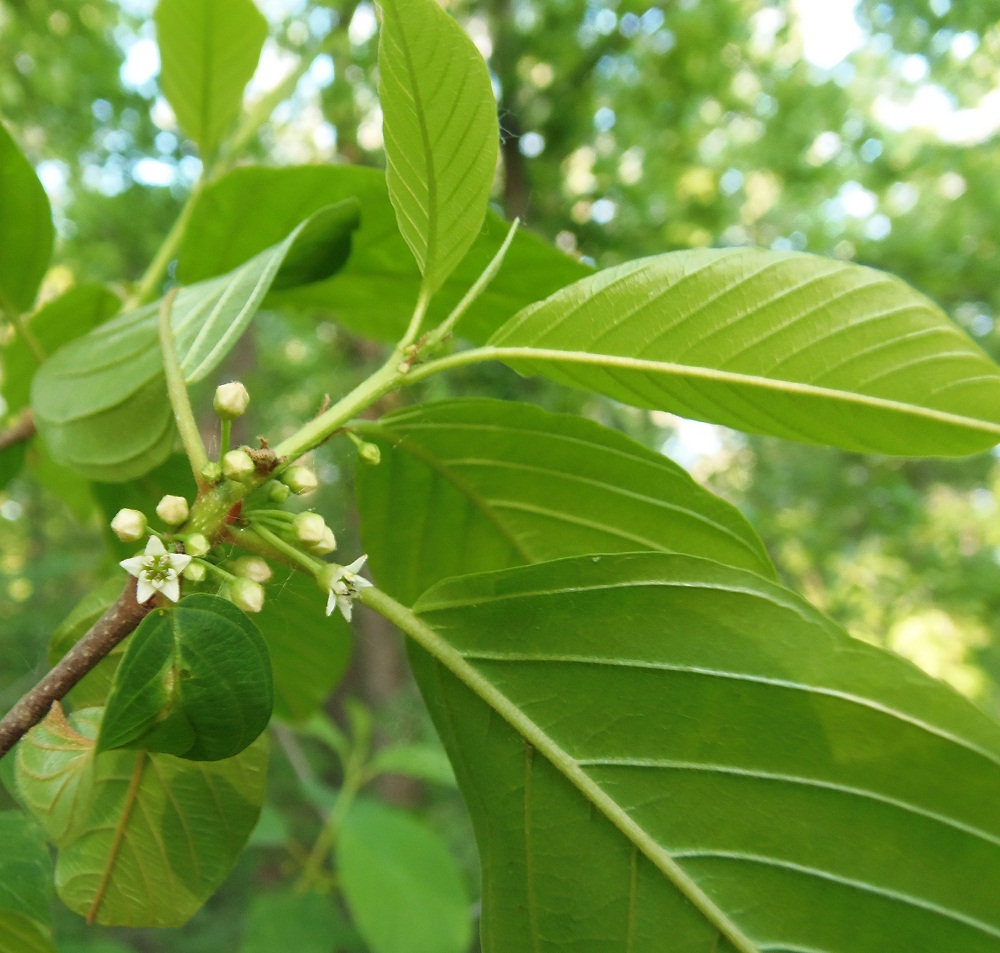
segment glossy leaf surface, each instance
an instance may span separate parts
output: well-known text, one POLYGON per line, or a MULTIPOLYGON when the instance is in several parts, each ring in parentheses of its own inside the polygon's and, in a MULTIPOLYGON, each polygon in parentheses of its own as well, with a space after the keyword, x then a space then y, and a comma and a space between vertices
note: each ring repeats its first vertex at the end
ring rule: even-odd
POLYGON ((374 953, 466 953, 471 937, 470 904, 456 862, 437 833, 408 814, 376 802, 355 801, 345 819, 336 843, 336 864, 344 896, 359 932, 374 953))
MULTIPOLYGON (((167 459, 175 441, 175 426, 165 390, 157 326, 159 302, 118 316, 58 351, 38 371, 32 389, 32 403, 40 430, 57 462, 93 479, 121 482, 141 475, 167 459)), ((187 383, 197 382, 212 372, 244 332, 272 285, 323 279, 344 263, 350 250, 350 235, 357 224, 357 205, 352 201, 324 208, 296 227, 282 242, 262 252, 224 276, 181 289, 170 312, 178 354, 187 383)))
POLYGON ((51 925, 52 863, 43 834, 37 823, 28 815, 12 811, 0 813, 0 938, 0 953, 54 953, 51 925))
POLYGON ((339 613, 329 617, 325 613, 325 597, 313 580, 298 573, 293 573, 269 586, 263 609, 253 618, 266 643, 271 660, 274 688, 274 715, 289 721, 300 722, 308 720, 323 704, 345 673, 350 659, 352 645, 350 628, 339 613))
POLYGON ((429 291, 434 292, 462 260, 483 223, 497 160, 499 131, 490 76, 482 56, 460 26, 433 0, 381 0, 382 22, 379 44, 379 97, 383 113, 388 188, 400 230, 415 257, 429 291))
POLYGON ((0 311, 14 311, 17 315, 30 309, 49 264, 52 252, 54 233, 51 210, 47 196, 33 169, 4 126, 0 121, 0 311))
POLYGON ((774 571, 758 537, 737 509, 701 488, 678 465, 621 434, 576 416, 552 414, 530 405, 494 400, 455 400, 417 406, 356 426, 359 433, 381 446, 381 465, 359 469, 358 480, 362 532, 374 576, 381 586, 408 605, 429 586, 445 577, 595 552, 674 551, 704 556, 771 576, 774 571))
POLYGON ((18 745, 17 780, 19 792, 59 847, 55 878, 56 890, 65 904, 90 921, 108 925, 173 927, 186 923, 225 878, 253 830, 263 802, 267 759, 266 735, 236 757, 216 762, 192 762, 167 755, 117 750, 94 756, 102 710, 88 707, 65 719, 52 715, 18 745))
POLYGON ((621 265, 584 280, 523 311, 492 337, 489 344, 548 351, 517 362, 515 366, 644 407, 654 407, 740 429, 864 452, 922 455, 962 455, 986 449, 1000 441, 1000 369, 930 301, 893 276, 858 266, 808 255, 743 248, 676 252, 621 265))
POLYGON ((453 761, 473 818, 483 863, 484 950, 660 951, 667 936, 673 949, 850 953, 988 953, 1000 944, 1000 915, 995 888, 1000 872, 1000 728, 966 700, 897 657, 851 638, 792 593, 751 573, 680 555, 626 554, 571 559, 446 581, 423 596, 416 606, 421 622, 404 610, 393 615, 427 650, 413 652, 417 678, 453 761))
POLYGON ((267 36, 267 23, 252 0, 158 0, 155 16, 161 61, 160 84, 164 95, 172 107, 183 130, 198 145, 202 155, 211 156, 239 114, 242 105, 243 91, 255 71, 263 44, 267 36))
MULTIPOLYGON (((328 165, 281 168, 243 167, 208 185, 198 198, 178 261, 178 276, 183 283, 200 281, 225 273, 286 235, 298 222, 325 205, 355 196, 361 207, 361 223, 352 240, 352 254, 344 268, 326 280, 279 294, 280 303, 328 311, 340 322, 363 335, 394 341, 403 333, 419 292, 421 276, 398 231, 383 172, 366 168, 328 165), (372 282, 376 283, 380 293, 371 295, 372 282)), ((586 267, 521 228, 515 236, 499 274, 462 319, 456 333, 480 343, 521 308, 590 273, 586 267)), ((428 313, 428 323, 441 321, 481 273, 501 245, 509 225, 489 210, 484 225, 466 256, 436 294, 428 313)))
POLYGON ((115 673, 98 738, 97 752, 126 747, 166 753, 198 761, 216 761, 234 756, 251 744, 267 726, 274 703, 271 670, 267 648, 253 621, 230 602, 217 596, 196 593, 181 600, 174 608, 153 610, 128 639, 125 652, 115 673))

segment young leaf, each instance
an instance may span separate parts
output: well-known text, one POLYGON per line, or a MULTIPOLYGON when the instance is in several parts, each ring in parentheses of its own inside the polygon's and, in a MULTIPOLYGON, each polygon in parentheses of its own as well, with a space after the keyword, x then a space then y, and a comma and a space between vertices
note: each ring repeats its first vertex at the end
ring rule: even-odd
MULTIPOLYGON (((363 210, 360 227, 352 238, 352 254, 345 267, 332 277, 280 295, 281 303, 331 312, 338 321, 363 335, 394 341, 402 335, 419 292, 421 276, 397 228, 383 172, 352 166, 319 165, 281 168, 241 167, 205 187, 196 201, 186 236, 178 255, 178 277, 184 284, 222 275, 283 237, 299 222, 322 207, 354 196, 363 210), (371 295, 372 281, 378 284, 379 295, 371 295)), ((521 228, 516 234, 498 275, 465 315, 457 329, 460 336, 481 343, 518 310, 591 273, 588 268, 521 228)), ((467 254, 437 292, 428 312, 429 325, 444 319, 497 252, 510 225, 489 210, 484 224, 467 254)))
POLYGON ((684 555, 626 554, 571 559, 445 581, 420 598, 416 616, 373 589, 364 597, 416 639, 415 671, 470 808, 482 857, 484 950, 659 950, 669 936, 671 949, 877 953, 898 950, 986 953, 1000 942, 1000 913, 994 887, 1000 877, 1000 728, 965 699, 888 652, 852 639, 797 596, 752 573, 684 555))
POLYGON ((2 812, 0 816, 0 842, 3 846, 0 856, 0 953, 55 953, 51 926, 52 862, 41 830, 33 818, 19 812, 2 812))
POLYGON ((490 339, 517 368, 540 371, 557 381, 597 391, 638 406, 655 407, 749 431, 858 451, 916 455, 962 455, 984 450, 1000 441, 1000 369, 930 301, 893 276, 852 264, 801 254, 741 248, 674 252, 612 268, 569 287, 518 314, 490 339))
MULTIPOLYGON (((55 461, 93 479, 121 482, 144 474, 168 458, 175 441, 175 426, 166 394, 157 329, 158 302, 118 316, 58 351, 39 369, 32 386, 32 402, 38 427, 55 461)), ((199 382, 214 369, 243 334, 272 285, 286 286, 289 281, 315 281, 326 277, 343 265, 350 251, 350 235, 358 221, 358 205, 352 200, 322 209, 297 227, 283 240, 224 276, 181 289, 170 312, 178 352, 187 383, 199 382)))
POLYGON ((621 434, 577 416, 552 414, 531 405, 495 400, 455 400, 412 407, 354 427, 360 434, 381 446, 382 464, 359 469, 358 480, 362 533, 375 577, 381 586, 408 605, 433 583, 450 576, 596 552, 674 551, 703 556, 773 577, 774 571, 760 540, 738 510, 700 487, 678 465, 621 434))
POLYGON ((90 708, 76 712, 62 727, 52 725, 53 715, 26 736, 18 748, 18 788, 59 848, 55 877, 56 891, 65 904, 90 921, 106 925, 171 927, 184 925, 225 878, 253 830, 263 802, 267 759, 266 735, 233 759, 209 763, 188 761, 157 753, 117 751, 95 756, 95 742, 102 710, 90 708), (75 791, 76 803, 65 814, 73 823, 52 825, 54 808, 68 797, 68 791, 75 791))
MULTIPOLYGON (((31 333, 46 353, 50 353, 101 324, 119 310, 120 302, 117 296, 104 286, 96 284, 79 284, 43 305, 31 318, 28 324, 31 333)), ((3 353, 3 377, 2 392, 8 411, 14 412, 28 405, 31 382, 38 366, 37 360, 23 339, 18 337, 3 353)))
POLYGON ((183 599, 171 610, 156 610, 144 619, 130 639, 114 676, 97 743, 98 753, 118 748, 135 748, 166 753, 197 761, 216 761, 234 756, 251 744, 266 727, 272 712, 273 690, 268 650, 254 623, 228 600, 205 594, 194 594, 183 599))
POLYGON ((325 612, 325 598, 312 579, 295 572, 270 587, 262 611, 255 616, 255 621, 267 645, 272 667, 274 687, 274 715, 291 722, 305 722, 316 713, 346 672, 352 645, 350 627, 339 613, 327 618, 325 612))
POLYGON ((197 144, 202 155, 210 158, 241 111, 244 88, 254 74, 267 32, 267 22, 251 0, 159 0, 155 14, 161 61, 160 84, 164 95, 172 107, 183 130, 197 144))
POLYGON ((495 102, 488 70, 478 50, 459 25, 432 0, 381 0, 382 24, 379 46, 379 96, 384 117, 383 128, 389 194, 397 216, 399 229, 414 255, 429 293, 437 290, 467 252, 483 223, 497 160, 499 133, 495 102))
POLYGON ((384 748, 376 753, 370 764, 372 770, 379 773, 394 773, 448 787, 455 787, 456 781, 453 770, 444 752, 437 746, 422 744, 406 744, 384 748))
POLYGON ((54 236, 51 211, 47 196, 33 169, 20 151, 4 125, 0 121, 0 311, 19 315, 31 308, 51 258, 54 236))
POLYGON ((376 802, 355 801, 345 819, 336 843, 336 863, 342 889, 358 931, 374 953, 466 953, 471 939, 470 902, 456 862, 439 836, 410 815, 376 802))

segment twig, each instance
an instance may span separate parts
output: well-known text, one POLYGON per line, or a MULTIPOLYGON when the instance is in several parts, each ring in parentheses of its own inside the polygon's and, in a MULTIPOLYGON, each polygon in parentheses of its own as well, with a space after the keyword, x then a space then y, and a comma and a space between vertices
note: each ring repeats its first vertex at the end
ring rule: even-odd
POLYGON ((62 660, 16 703, 0 722, 0 758, 7 754, 26 732, 46 716, 53 703, 63 698, 72 688, 133 631, 154 606, 153 600, 142 605, 136 602, 136 580, 131 579, 117 600, 73 647, 62 660))
POLYGON ((17 444, 28 440, 35 434, 36 430, 33 415, 30 410, 26 410, 12 425, 0 432, 0 452, 17 444))

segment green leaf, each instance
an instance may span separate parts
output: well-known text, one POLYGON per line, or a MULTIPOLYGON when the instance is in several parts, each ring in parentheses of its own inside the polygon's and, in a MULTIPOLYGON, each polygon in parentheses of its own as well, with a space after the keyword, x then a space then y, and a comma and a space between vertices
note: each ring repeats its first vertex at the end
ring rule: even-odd
POLYGON ((295 572, 270 586, 262 611, 256 615, 255 621, 266 642, 271 660, 274 685, 274 714, 288 721, 305 722, 318 711, 346 672, 352 647, 350 627, 339 614, 329 617, 325 613, 325 598, 312 579, 295 572))
MULTIPOLYGON (((46 353, 50 353, 101 324, 119 310, 120 302, 117 296, 104 286, 96 284, 79 284, 48 302, 33 315, 28 324, 31 333, 46 353)), ((22 338, 17 338, 3 353, 3 382, 2 391, 9 413, 28 406, 31 383, 38 366, 36 359, 22 338)))
POLYGON ((0 856, 0 953, 54 953, 51 925, 51 903, 53 866, 42 831, 32 818, 19 812, 2 812, 0 816, 0 842, 3 846, 0 856))
POLYGON ((267 22, 251 0, 160 0, 154 13, 161 60, 160 84, 164 95, 172 107, 183 130, 197 144, 203 156, 211 157, 240 113, 244 88, 254 74, 267 33, 267 22))
POLYGON ((106 925, 171 927, 183 925, 224 880, 255 826, 264 797, 267 755, 266 735, 234 758, 210 763, 188 761, 163 754, 117 751, 95 756, 95 743, 102 712, 90 707, 74 713, 67 722, 58 712, 29 733, 17 748, 17 775, 19 791, 59 847, 55 877, 56 891, 65 904, 91 921, 106 925))
POLYGON ((440 836, 411 816, 377 802, 355 801, 346 817, 336 843, 336 861, 341 887, 359 933, 374 953, 466 953, 471 939, 470 903, 456 863, 440 836))
POLYGON ((454 773, 445 753, 439 747, 422 744, 407 744, 385 748, 377 752, 371 761, 370 768, 376 773, 393 773, 453 788, 456 784, 454 773))
POLYGON ((20 441, 0 450, 0 490, 2 490, 22 471, 26 457, 27 441, 20 441))
MULTIPOLYGON (((167 459, 175 442, 175 427, 165 388, 157 327, 159 302, 122 314, 59 350, 39 369, 32 387, 32 402, 38 427, 55 461, 93 479, 120 482, 140 476, 167 459)), ((181 289, 176 298, 171 315, 178 353, 187 384, 202 380, 216 367, 246 329, 272 284, 325 278, 342 265, 350 252, 350 235, 358 220, 357 204, 353 200, 324 208, 300 224, 280 243, 264 251, 226 275, 181 289)))
POLYGON ((638 406, 654 407, 752 432, 866 452, 919 455, 962 455, 986 449, 1000 441, 1000 369, 930 301, 893 276, 852 264, 802 254, 742 249, 673 252, 612 268, 569 287, 517 315, 490 339, 518 368, 541 372, 560 382, 597 391, 638 406))
MULTIPOLYGON (((331 278, 278 296, 281 303, 329 311, 340 322, 363 335, 394 341, 402 335, 419 293, 421 277, 397 228, 383 173, 373 169, 331 165, 282 168, 244 167, 208 185, 198 196, 178 258, 178 276, 184 282, 201 281, 224 273, 286 235, 295 224, 325 205, 355 196, 362 207, 361 225, 353 237, 351 257, 344 268, 331 278)), ((480 343, 521 308, 590 273, 589 269, 521 228, 516 235, 497 277, 463 317, 457 331, 462 336, 480 343)), ((436 294, 428 313, 429 324, 441 322, 498 251, 509 225, 489 210, 485 225, 466 256, 436 294)))
POLYGON ((0 121, 0 311, 13 312, 16 316, 30 309, 49 264, 53 247, 54 231, 48 198, 32 167, 20 151, 4 125, 0 121))
POLYGON ((362 533, 375 577, 381 586, 408 605, 430 585, 446 577, 596 552, 674 551, 707 557, 774 577, 774 571, 757 535, 735 508, 701 488, 678 465, 617 432, 576 416, 552 414, 530 405, 494 400, 456 400, 417 406, 382 417, 377 423, 352 425, 365 439, 377 442, 383 455, 380 466, 360 468, 358 480, 362 533))
POLYGON ((433 0, 379 0, 383 15, 379 46, 379 96, 384 116, 383 131, 389 194, 397 215, 398 227, 416 259, 428 292, 434 293, 462 259, 482 226, 497 161, 499 132, 491 81, 484 59, 459 25, 433 0))
POLYGON ((147 616, 128 640, 126 650, 115 673, 97 744, 98 753, 124 747, 167 753, 197 761, 216 761, 234 756, 251 744, 267 726, 273 706, 273 688, 268 650, 254 623, 228 600, 205 594, 195 594, 182 599, 173 609, 157 609, 147 616))
POLYGON ((252 900, 240 953, 272 953, 283 949, 299 953, 330 953, 334 950, 358 949, 356 936, 330 897, 315 893, 288 893, 260 894, 252 900))
POLYGON ((997 949, 1000 924, 995 885, 1000 878, 1000 727, 951 689, 883 650, 852 639, 797 596, 752 573, 685 555, 624 554, 570 559, 446 581, 423 596, 413 614, 373 589, 364 598, 403 628, 426 650, 412 653, 416 674, 468 801, 482 857, 484 950, 660 951, 669 936, 671 949, 880 953, 890 950, 984 953, 997 949))

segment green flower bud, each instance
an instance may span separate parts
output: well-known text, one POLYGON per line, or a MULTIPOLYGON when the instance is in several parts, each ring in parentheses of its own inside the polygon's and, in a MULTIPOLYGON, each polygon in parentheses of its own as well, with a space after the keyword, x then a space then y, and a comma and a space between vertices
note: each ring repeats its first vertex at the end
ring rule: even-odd
POLYGON ((143 513, 134 509, 124 508, 119 510, 111 522, 111 527, 116 536, 123 542, 135 542, 145 537, 147 533, 147 518, 143 513))
POLYGON ((214 400, 214 409, 221 418, 231 420, 242 416, 245 412, 249 403, 249 395, 247 390, 241 382, 236 381, 220 385, 216 389, 214 400))
POLYGON ((245 612, 250 613, 260 612, 264 603, 264 589, 259 583, 247 578, 237 578, 229 584, 229 592, 232 603, 245 612))
POLYGON ((306 467, 294 466, 284 472, 281 477, 282 482, 296 495, 306 494, 318 488, 318 480, 314 472, 306 467))
POLYGON ((381 456, 380 449, 376 444, 369 442, 362 442, 357 447, 359 455, 362 461, 369 465, 375 466, 381 462, 381 456))
POLYGON ((327 526, 323 518, 320 514, 312 512, 304 512, 296 515, 292 523, 293 531, 298 542, 310 547, 322 542, 327 526))
POLYGON ((221 481, 223 474, 221 466, 217 463, 213 461, 208 463, 202 468, 201 473, 202 478, 209 484, 215 484, 221 481))
POLYGON ((201 533, 194 533, 187 536, 184 541, 184 546, 186 554, 195 557, 200 557, 205 555, 211 550, 211 544, 207 537, 201 533))
POLYGON ((187 502, 182 496, 165 495, 156 506, 156 513, 164 523, 170 526, 179 526, 187 520, 189 515, 189 507, 187 502))
POLYGON ((182 571, 183 577, 187 580, 193 582, 201 582, 205 580, 207 573, 206 567, 201 563, 193 561, 182 571))
POLYGON ((272 577, 272 571, 269 565, 263 558, 256 556, 244 556, 235 561, 232 567, 233 573, 242 578, 246 578, 258 583, 268 582, 272 577))
POLYGON ((245 450, 237 449, 226 453, 222 460, 222 470, 225 477, 236 482, 244 482, 255 474, 256 470, 253 460, 245 450))
POLYGON ((337 546, 335 536, 330 528, 326 527, 322 538, 319 542, 309 546, 310 552, 316 555, 326 555, 335 551, 337 546))
POLYGON ((269 499, 273 502, 280 504, 285 502, 290 494, 289 487, 276 480, 268 483, 268 493, 269 499))

